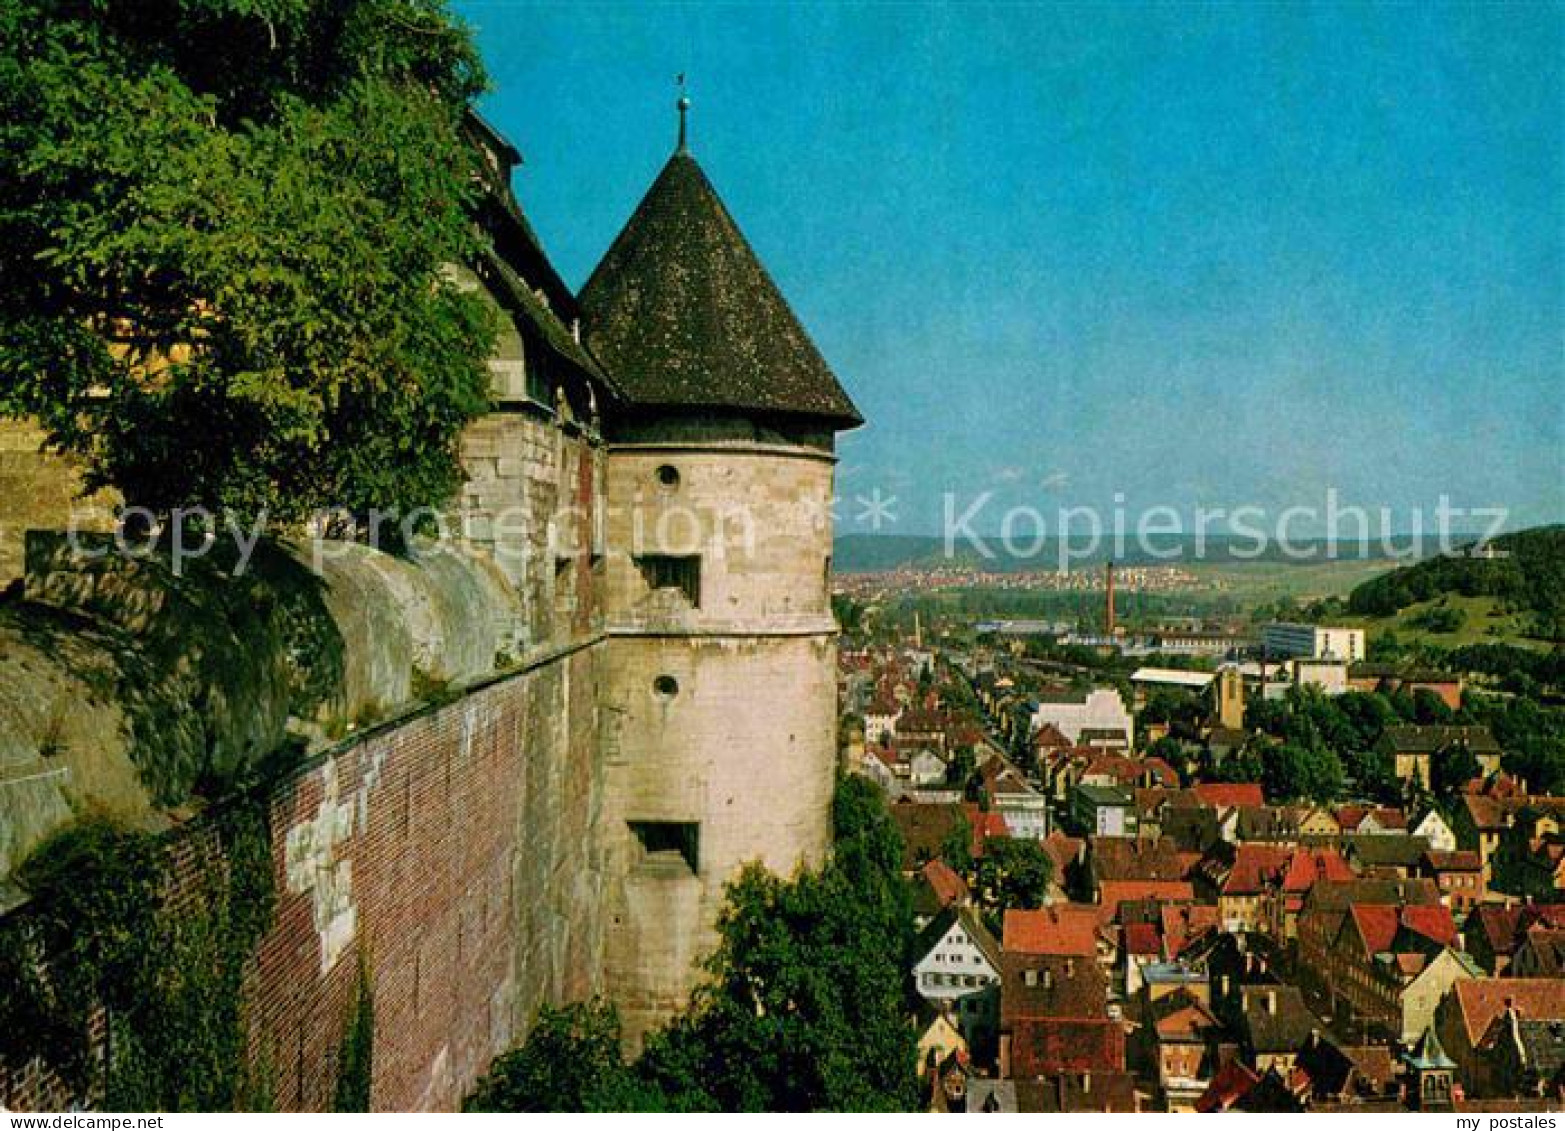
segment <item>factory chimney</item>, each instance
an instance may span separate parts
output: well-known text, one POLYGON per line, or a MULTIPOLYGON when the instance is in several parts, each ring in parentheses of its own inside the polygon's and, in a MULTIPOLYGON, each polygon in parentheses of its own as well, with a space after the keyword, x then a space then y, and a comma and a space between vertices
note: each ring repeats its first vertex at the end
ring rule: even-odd
POLYGON ((1116 629, 1115 595, 1114 582, 1114 564, 1111 560, 1106 563, 1105 572, 1106 606, 1105 622, 1106 634, 1109 638, 1115 637, 1116 629))

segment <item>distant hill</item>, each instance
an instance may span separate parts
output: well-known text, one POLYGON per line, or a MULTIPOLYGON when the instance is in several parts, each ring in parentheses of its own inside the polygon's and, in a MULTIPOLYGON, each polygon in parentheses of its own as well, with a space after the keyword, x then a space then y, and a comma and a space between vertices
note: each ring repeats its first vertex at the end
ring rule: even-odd
POLYGON ((1461 553, 1432 557, 1359 584, 1348 597, 1348 610, 1362 616, 1389 617, 1412 605, 1448 598, 1492 598, 1536 618, 1536 635, 1546 639, 1565 640, 1565 525, 1553 525, 1497 536, 1477 555, 1469 553, 1473 546, 1464 547, 1461 553))
MULTIPOLYGON (((943 539, 935 536, 845 534, 835 538, 834 569, 842 573, 880 572, 900 568, 968 568, 996 572, 1053 570, 1060 564, 1059 539, 1047 539, 1037 552, 1024 556, 1007 554, 998 537, 984 538, 995 558, 985 559, 974 547, 958 540, 953 558, 946 558, 943 539)), ((1325 540, 1293 540, 1294 553, 1286 554, 1274 543, 1257 556, 1252 538, 1208 535, 1199 555, 1195 536, 1157 535, 1155 549, 1179 552, 1171 556, 1155 556, 1130 546, 1115 560, 1124 565, 1175 565, 1201 562, 1226 564, 1250 562, 1316 564, 1328 561, 1391 561, 1377 541, 1366 549, 1350 542, 1335 546, 1325 540)), ((1080 568, 1102 563, 1111 557, 1112 539, 1104 538, 1104 544, 1091 554, 1071 557, 1071 568, 1080 568)), ((1438 552, 1439 545, 1433 537, 1424 539, 1419 554, 1438 552)), ((1393 540, 1399 554, 1404 553, 1411 538, 1399 537, 1393 540)), ((1072 539, 1072 546, 1085 549, 1087 538, 1072 539)))

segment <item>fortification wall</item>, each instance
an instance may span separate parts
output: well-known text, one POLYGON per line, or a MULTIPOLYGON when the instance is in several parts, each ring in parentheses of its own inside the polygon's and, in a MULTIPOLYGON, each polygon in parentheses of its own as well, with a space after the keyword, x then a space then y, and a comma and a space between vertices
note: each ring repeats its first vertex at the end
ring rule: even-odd
POLYGON ((591 697, 600 649, 588 645, 377 733, 317 762, 276 792, 271 809, 280 896, 276 925, 260 948, 253 1000, 256 1051, 273 1068, 276 1103, 287 1110, 319 1110, 331 1107, 344 1026, 353 1002, 360 956, 370 972, 375 1006, 373 1105, 378 1111, 454 1109, 491 1061, 521 1034, 541 1004, 584 998, 602 989, 602 861, 595 835, 603 802, 591 697))
MULTIPOLYGON (((163 831, 178 846, 203 835, 202 803, 189 797, 197 779, 262 766, 288 746, 304 745, 306 760, 277 779, 268 796, 278 901, 275 923, 259 947, 247 1001, 253 1055, 279 1109, 329 1109, 362 959, 375 996, 373 1106, 385 1110, 455 1108, 492 1059, 520 1038, 540 1006, 604 993, 605 867, 601 826, 605 804, 598 703, 605 649, 590 531, 602 488, 602 447, 586 427, 530 404, 484 418, 463 439, 469 484, 452 508, 453 532, 470 537, 451 551, 407 561, 343 542, 269 549, 259 573, 239 576, 216 557, 175 578, 161 558, 77 557, 59 534, 33 534, 24 589, 0 599, 0 913, 27 915, 26 895, 6 877, 40 841, 84 812, 105 813, 132 827, 163 831)), ((15 1109, 56 1109, 93 1098, 72 1095, 44 1064, 0 1064, 0 1103, 15 1109)), ((58 498, 23 519, 48 528, 63 525, 58 498)), ((40 475, 63 474, 34 451, 27 456, 40 475)))
MULTIPOLYGON (((593 693, 602 645, 588 642, 551 655, 439 708, 417 712, 317 757, 274 788, 269 804, 278 895, 275 923, 258 950, 249 999, 252 1050, 280 1110, 325 1110, 332 1106, 342 1042, 364 960, 375 1001, 373 1105, 378 1110, 453 1110, 491 1061, 521 1035, 541 1004, 584 998, 603 989, 603 862, 597 834, 603 801, 593 693)), ((0 1065, 0 1103, 17 1110, 57 1109, 74 1100, 43 1064, 0 1065)), ((168 835, 200 837, 198 818, 168 835)))

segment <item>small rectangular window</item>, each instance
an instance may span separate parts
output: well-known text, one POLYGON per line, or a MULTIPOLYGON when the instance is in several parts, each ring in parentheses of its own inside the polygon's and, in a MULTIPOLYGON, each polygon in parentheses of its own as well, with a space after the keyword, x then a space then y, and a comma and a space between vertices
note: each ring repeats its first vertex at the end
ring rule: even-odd
POLYGON ((681 592, 693 608, 700 608, 700 555, 641 555, 634 560, 650 588, 654 590, 673 589, 681 592))
POLYGON ((682 860, 692 873, 699 872, 699 822, 631 821, 629 826, 641 850, 643 862, 653 864, 682 860))
POLYGON ((548 352, 539 341, 529 336, 524 338, 525 387, 527 398, 543 408, 553 410, 552 388, 553 384, 552 366, 548 352))

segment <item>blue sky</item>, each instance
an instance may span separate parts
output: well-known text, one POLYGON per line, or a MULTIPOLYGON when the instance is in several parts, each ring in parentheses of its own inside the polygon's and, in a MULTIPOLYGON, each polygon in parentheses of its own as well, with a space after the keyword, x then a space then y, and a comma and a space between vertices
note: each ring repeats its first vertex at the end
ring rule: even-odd
POLYGON ((673 75, 689 74, 693 150, 870 424, 842 441, 842 527, 858 529, 856 494, 896 495, 894 532, 936 532, 947 490, 964 506, 991 489, 979 526, 1020 502, 1051 516, 1060 505, 1151 507, 1322 505, 1329 486, 1348 504, 1393 508, 1395 528, 1446 493, 1457 506, 1507 506, 1515 526, 1565 518, 1565 5, 1398 5, 544 4, 459 0, 454 6, 475 28, 495 86, 483 109, 526 154, 516 189, 566 279, 579 287, 638 201, 674 143, 673 75))

